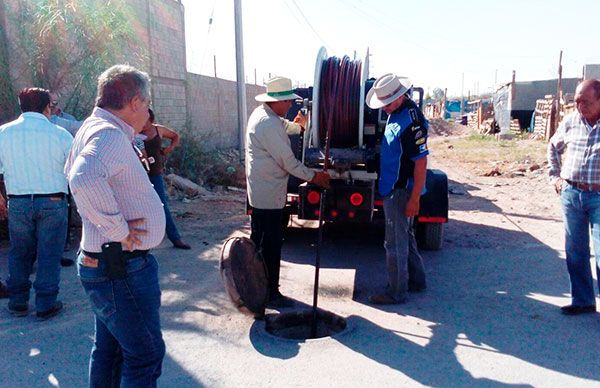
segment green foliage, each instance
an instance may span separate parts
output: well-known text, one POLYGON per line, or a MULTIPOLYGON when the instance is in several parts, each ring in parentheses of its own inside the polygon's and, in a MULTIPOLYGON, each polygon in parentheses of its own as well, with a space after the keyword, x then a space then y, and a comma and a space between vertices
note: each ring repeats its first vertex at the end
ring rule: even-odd
POLYGON ((179 133, 181 141, 180 146, 176 148, 167 160, 166 169, 171 172, 191 180, 199 184, 230 186, 243 186, 245 179, 245 173, 242 166, 239 163, 239 158, 238 154, 225 151, 222 151, 206 146, 213 134, 209 133, 197 134, 190 130, 189 125, 179 133))
POLYGON ((16 29, 18 36, 15 46, 27 68, 23 70, 36 86, 62 92, 64 109, 80 117, 87 115, 92 109, 96 92, 96 80, 99 74, 113 64, 124 61, 119 58, 126 58, 130 61, 135 61, 145 55, 135 45, 135 35, 131 22, 134 18, 126 1, 68 0, 27 0, 19 2, 17 14, 11 14, 8 19, 16 29))

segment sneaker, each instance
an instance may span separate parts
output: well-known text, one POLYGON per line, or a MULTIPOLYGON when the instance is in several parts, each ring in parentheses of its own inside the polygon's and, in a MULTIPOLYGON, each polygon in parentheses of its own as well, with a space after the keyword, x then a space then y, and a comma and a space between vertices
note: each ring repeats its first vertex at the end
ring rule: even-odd
POLYGON ((280 292, 278 292, 271 295, 267 304, 267 307, 276 309, 281 308, 287 308, 294 307, 296 303, 292 299, 282 295, 280 292))
POLYGON ((56 301, 58 302, 55 302, 54 306, 49 309, 45 311, 41 311, 36 312, 36 317, 41 321, 46 320, 55 316, 61 312, 63 308, 63 303, 60 301, 56 301))
POLYGON ((380 305, 385 305, 402 304, 406 302, 406 299, 401 300, 399 301, 392 297, 387 294, 376 294, 378 295, 373 295, 369 297, 369 301, 373 304, 380 305))
POLYGON ((8 292, 8 288, 0 281, 0 299, 8 298, 9 294, 8 292))
POLYGON ((24 305, 18 304, 12 305, 10 302, 8 305, 8 311, 13 315, 16 317, 24 317, 28 315, 29 313, 29 305, 27 304, 22 304, 24 305))
POLYGON ((173 242, 173 246, 178 249, 188 250, 192 249, 190 245, 185 243, 181 240, 177 240, 173 242))

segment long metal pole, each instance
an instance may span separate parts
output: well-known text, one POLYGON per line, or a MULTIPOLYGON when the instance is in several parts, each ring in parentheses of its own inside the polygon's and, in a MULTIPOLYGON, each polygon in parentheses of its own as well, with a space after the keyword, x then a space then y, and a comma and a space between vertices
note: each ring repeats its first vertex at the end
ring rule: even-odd
POLYGON ((247 113, 246 92, 244 66, 243 43, 242 13, 241 0, 234 0, 235 26, 236 65, 237 91, 238 125, 239 145, 240 163, 244 163, 245 137, 245 130, 247 122, 247 113))

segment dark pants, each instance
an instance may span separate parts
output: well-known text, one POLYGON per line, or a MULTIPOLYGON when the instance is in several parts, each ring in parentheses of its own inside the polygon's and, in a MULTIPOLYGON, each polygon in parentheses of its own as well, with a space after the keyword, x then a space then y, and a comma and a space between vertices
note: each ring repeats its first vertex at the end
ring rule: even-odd
POLYGON ((181 240, 181 236, 179 232, 169 208, 168 195, 165 188, 164 180, 161 174, 156 176, 150 175, 149 178, 163 205, 165 215, 166 223, 166 234, 169 240, 173 243, 176 241, 181 240))
POLYGON ((161 296, 158 275, 158 265, 156 260, 151 254, 141 257, 127 260, 127 278, 118 280, 110 280, 106 275, 106 264, 99 260, 96 267, 86 266, 81 253, 78 259, 79 278, 91 302, 95 317, 95 338, 90 360, 89 378, 91 388, 102 387, 138 387, 151 388, 157 386, 157 380, 161 374, 162 362, 165 352, 165 344, 162 337, 159 312, 161 296))
POLYGON ((10 294, 10 304, 14 306, 28 304, 30 294, 31 282, 29 278, 32 270, 33 264, 37 257, 38 265, 35 282, 32 284, 36 292, 36 311, 46 311, 53 307, 56 301, 59 290, 60 274, 60 261, 63 250, 67 225, 67 204, 64 198, 10 198, 8 202, 8 220, 10 241, 9 260, 9 277, 7 283, 10 294))
POLYGON ((253 208, 251 216, 251 238, 257 247, 261 252, 267 268, 269 284, 269 290, 271 294, 278 292, 280 271, 281 250, 283 235, 283 229, 281 223, 283 213, 283 209, 259 209, 253 208))

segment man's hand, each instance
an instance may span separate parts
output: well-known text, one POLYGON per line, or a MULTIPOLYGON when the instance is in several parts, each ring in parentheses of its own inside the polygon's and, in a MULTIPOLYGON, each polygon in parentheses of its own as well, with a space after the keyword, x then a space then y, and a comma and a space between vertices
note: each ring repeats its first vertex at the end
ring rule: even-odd
POLYGON ((559 177, 555 182, 554 184, 556 193, 559 194, 560 194, 562 190, 562 186, 565 181, 564 179, 559 177))
POLYGON ((320 171, 316 171, 314 176, 310 182, 311 183, 315 184, 327 189, 330 188, 330 177, 329 173, 320 171))
POLYGON ((294 123, 299 124, 302 128, 301 132, 302 131, 304 131, 306 127, 307 123, 307 119, 306 116, 301 113, 299 110, 293 121, 294 123))
POLYGON ((0 194, 0 220, 4 220, 7 219, 8 215, 8 211, 6 206, 6 202, 3 197, 2 198, 0 194))
POLYGON ((141 241, 138 236, 146 235, 147 231, 143 229, 135 228, 144 222, 145 218, 136 219, 127 221, 129 230, 128 236, 123 240, 121 242, 124 251, 133 251, 136 244, 141 246, 141 241))
POLYGON ((414 217, 418 215, 420 206, 420 197, 418 196, 412 196, 412 194, 408 201, 405 210, 405 216, 408 217, 414 217))

